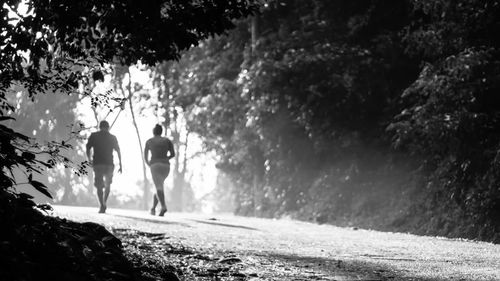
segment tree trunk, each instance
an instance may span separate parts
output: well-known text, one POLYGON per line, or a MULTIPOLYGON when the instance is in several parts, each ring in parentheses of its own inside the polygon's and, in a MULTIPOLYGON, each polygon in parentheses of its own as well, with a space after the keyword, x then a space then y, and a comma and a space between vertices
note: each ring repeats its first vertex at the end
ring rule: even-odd
POLYGON ((264 202, 263 181, 265 170, 264 165, 265 159, 262 150, 256 145, 252 147, 251 146, 250 151, 252 160, 252 164, 253 174, 251 186, 253 195, 253 202, 254 216, 260 216, 263 214, 264 202))
POLYGON ((139 145, 140 150, 142 167, 143 173, 143 200, 142 205, 143 209, 147 209, 148 205, 149 197, 150 197, 147 176, 147 170, 144 158, 144 153, 140 135, 133 108, 132 97, 133 93, 131 87, 131 76, 130 71, 127 67, 127 72, 129 80, 127 86, 128 95, 128 99, 132 120, 136 133, 139 145))
POLYGON ((182 200, 183 182, 182 176, 180 171, 180 147, 181 147, 180 143, 181 139, 180 138, 180 134, 177 122, 177 115, 174 111, 172 138, 176 152, 174 159, 174 163, 172 171, 173 178, 172 199, 172 209, 175 211, 182 211, 182 207, 183 205, 182 200))
POLYGON ((73 187, 71 184, 71 176, 70 172, 65 169, 64 172, 64 176, 61 176, 60 179, 59 185, 61 186, 64 191, 63 195, 60 202, 61 203, 65 205, 74 205, 75 203, 75 196, 73 192, 73 187))
MULTIPOLYGON (((184 147, 183 150, 182 154, 183 158, 181 169, 178 174, 178 178, 179 190, 178 198, 180 205, 180 210, 178 211, 183 211, 185 203, 184 192, 186 192, 187 182, 186 182, 187 160, 187 151, 188 145, 187 140, 189 136, 189 131, 186 130, 184 147)), ((180 150, 179 153, 180 155, 180 150)), ((180 167, 180 162, 179 165, 180 167)))

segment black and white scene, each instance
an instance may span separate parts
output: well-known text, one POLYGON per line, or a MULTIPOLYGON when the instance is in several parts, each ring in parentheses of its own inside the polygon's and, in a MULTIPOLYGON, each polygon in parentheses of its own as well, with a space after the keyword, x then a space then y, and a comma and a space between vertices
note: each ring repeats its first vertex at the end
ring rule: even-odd
POLYGON ((0 281, 282 281, 500 281, 500 0, 18 0, 3 0, 0 9, 0 281))

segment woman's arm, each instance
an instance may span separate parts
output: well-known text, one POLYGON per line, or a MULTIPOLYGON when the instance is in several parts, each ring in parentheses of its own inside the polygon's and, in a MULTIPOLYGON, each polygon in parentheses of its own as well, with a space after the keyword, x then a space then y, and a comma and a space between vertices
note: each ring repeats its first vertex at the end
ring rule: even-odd
POLYGON ((175 153, 173 144, 169 139, 168 141, 169 145, 168 152, 169 150, 169 154, 168 158, 169 160, 175 157, 175 153))

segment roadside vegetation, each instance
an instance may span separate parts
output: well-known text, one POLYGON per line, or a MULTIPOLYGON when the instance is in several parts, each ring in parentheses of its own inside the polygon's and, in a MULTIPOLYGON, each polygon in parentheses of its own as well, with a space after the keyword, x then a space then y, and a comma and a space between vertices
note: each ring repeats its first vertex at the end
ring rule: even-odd
POLYGON ((170 101, 184 110, 190 130, 203 137, 207 150, 216 151, 219 158, 218 168, 224 172, 213 198, 221 201, 220 209, 232 201, 236 214, 269 217, 289 217, 319 222, 422 234, 469 238, 499 242, 500 224, 499 152, 500 146, 499 51, 500 3, 496 1, 443 0, 389 1, 290 1, 269 1, 257 17, 239 21, 236 28, 227 36, 210 39, 183 55, 179 63, 170 63, 166 82, 173 97, 170 101))

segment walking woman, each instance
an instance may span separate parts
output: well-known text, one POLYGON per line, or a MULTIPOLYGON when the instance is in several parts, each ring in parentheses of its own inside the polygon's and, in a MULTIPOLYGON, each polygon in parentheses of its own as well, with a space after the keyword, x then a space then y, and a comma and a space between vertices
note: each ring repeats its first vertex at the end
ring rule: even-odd
POLYGON ((151 173, 154 184, 156 188, 156 194, 153 201, 153 206, 150 213, 155 216, 156 208, 159 202, 161 206, 159 216, 163 216, 167 210, 164 193, 164 182, 169 173, 170 169, 169 160, 175 156, 174 148, 172 142, 167 138, 161 136, 163 131, 162 126, 157 124, 153 130, 154 137, 149 139, 146 143, 144 153, 145 160, 146 164, 150 166, 151 173), (149 153, 151 150, 151 159, 149 159, 149 153))

